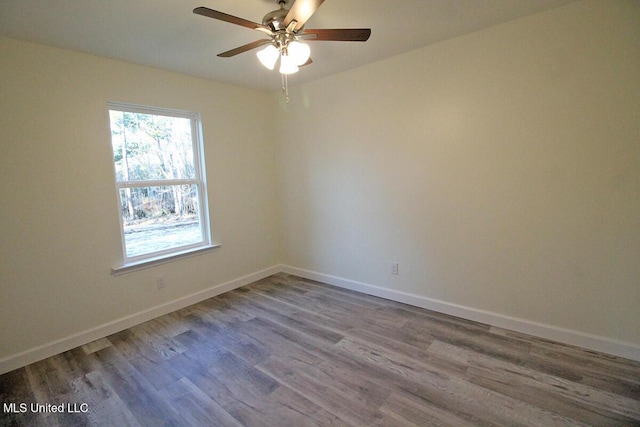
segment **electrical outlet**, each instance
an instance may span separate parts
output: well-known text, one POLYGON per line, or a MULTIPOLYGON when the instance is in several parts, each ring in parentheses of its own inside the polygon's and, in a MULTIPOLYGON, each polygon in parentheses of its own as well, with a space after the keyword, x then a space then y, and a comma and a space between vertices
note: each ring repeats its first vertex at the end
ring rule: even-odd
POLYGON ((164 276, 160 276, 156 278, 157 289, 161 289, 165 288, 167 284, 166 279, 164 276))
POLYGON ((391 266, 390 274, 394 275, 398 275, 399 273, 399 263, 395 262, 393 262, 392 261, 391 266))

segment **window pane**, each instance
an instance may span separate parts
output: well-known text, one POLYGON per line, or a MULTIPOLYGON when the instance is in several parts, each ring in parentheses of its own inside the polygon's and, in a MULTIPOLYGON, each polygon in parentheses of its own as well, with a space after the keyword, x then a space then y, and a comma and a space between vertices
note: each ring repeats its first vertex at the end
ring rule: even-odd
POLYGON ((203 159, 198 155, 202 148, 200 137, 200 117, 198 113, 188 111, 113 103, 109 103, 112 149, 116 182, 120 198, 119 214, 121 219, 124 253, 123 264, 140 263, 157 258, 168 258, 180 252, 210 247, 210 238, 205 187, 203 159))
POLYGON ((197 185, 174 185, 172 186, 157 186, 138 188, 125 188, 120 190, 121 210, 126 252, 127 257, 134 257, 203 242, 202 229, 199 219, 197 185))
POLYGON ((172 179, 194 179, 195 175, 191 120, 186 118, 110 110, 113 155, 116 171, 117 182, 172 179))

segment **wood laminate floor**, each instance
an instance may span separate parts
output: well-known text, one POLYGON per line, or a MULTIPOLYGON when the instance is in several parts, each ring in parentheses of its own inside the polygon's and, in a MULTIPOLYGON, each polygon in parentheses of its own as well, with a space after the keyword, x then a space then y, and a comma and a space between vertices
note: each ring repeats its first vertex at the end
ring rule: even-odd
POLYGON ((576 348, 285 275, 280 274, 0 376, 0 396, 3 405, 0 425, 227 426, 428 426, 433 425, 568 426, 581 425, 614 426, 640 425, 640 363, 576 348), (32 405, 64 405, 65 412, 34 412, 32 405), (14 402, 13 412, 6 410, 14 402))

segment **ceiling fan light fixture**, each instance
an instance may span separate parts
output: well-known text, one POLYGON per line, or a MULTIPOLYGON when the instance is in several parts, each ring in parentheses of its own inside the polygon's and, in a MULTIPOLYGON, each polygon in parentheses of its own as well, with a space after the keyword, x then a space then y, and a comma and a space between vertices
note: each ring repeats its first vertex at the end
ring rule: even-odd
POLYGON ((281 7, 277 10, 269 12, 264 16, 261 24, 225 13, 204 7, 198 7, 192 10, 196 14, 255 30, 270 38, 266 40, 262 39, 216 55, 220 57, 231 57, 265 45, 268 46, 257 53, 257 57, 264 66, 270 70, 274 70, 279 57, 280 61, 279 71, 281 74, 283 90, 288 103, 288 75, 298 72, 300 66, 307 65, 313 62, 310 58, 310 49, 307 44, 299 42, 298 39, 324 41, 367 41, 371 33, 371 29, 367 28, 351 29, 304 29, 305 24, 325 0, 292 0, 292 5, 288 10, 284 7, 289 0, 276 0, 281 7))
POLYGON ((256 53, 257 57, 264 66, 270 70, 273 70, 278 59, 280 54, 277 48, 273 45, 269 45, 256 53))
POLYGON ((281 57, 279 73, 283 74, 291 74, 296 73, 299 69, 293 57, 283 54, 281 57))
POLYGON ((309 60, 310 56, 310 47, 306 44, 297 41, 293 41, 288 44, 287 50, 289 57, 291 57, 297 66, 300 66, 304 64, 309 60))

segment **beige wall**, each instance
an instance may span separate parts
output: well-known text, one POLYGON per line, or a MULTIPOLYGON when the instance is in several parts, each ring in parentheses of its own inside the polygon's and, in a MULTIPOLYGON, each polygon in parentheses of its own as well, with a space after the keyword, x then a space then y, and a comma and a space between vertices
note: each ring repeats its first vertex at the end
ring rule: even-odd
POLYGON ((274 155, 274 143, 263 136, 272 134, 271 115, 263 105, 272 100, 266 93, 228 86, 149 68, 29 43, 0 38, 0 172, 2 211, 0 222, 0 359, 85 331, 275 265, 279 262, 274 155), (223 245, 220 250, 144 270, 114 277, 109 270, 121 261, 121 248, 109 131, 107 100, 196 111, 202 114, 211 217, 214 240, 223 245), (166 276, 168 286, 160 291, 156 289, 155 277, 166 276))
POLYGON ((631 1, 588 1, 574 4, 441 43, 292 89, 292 103, 280 113, 281 141, 279 155, 283 241, 288 264, 303 269, 453 304, 640 345, 640 2, 631 1), (390 261, 400 262, 400 276, 389 275, 390 261))

